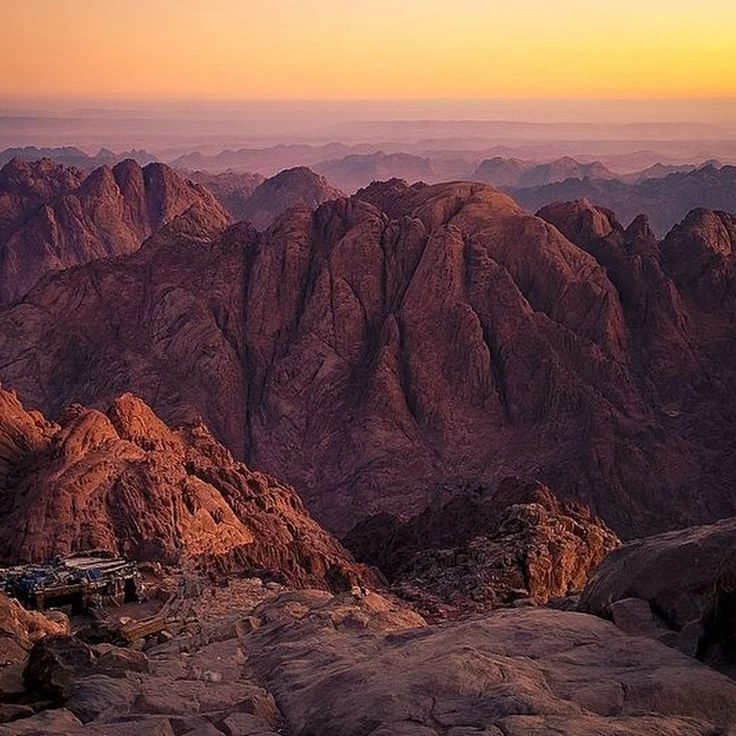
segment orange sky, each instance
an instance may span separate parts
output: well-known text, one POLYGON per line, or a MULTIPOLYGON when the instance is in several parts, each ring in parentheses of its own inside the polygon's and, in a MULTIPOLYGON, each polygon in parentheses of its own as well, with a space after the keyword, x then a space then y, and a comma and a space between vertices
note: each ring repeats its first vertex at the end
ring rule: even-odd
POLYGON ((111 0, 0 0, 4 28, 0 96, 6 98, 33 97, 207 99, 291 99, 529 97, 690 97, 736 96, 736 2, 730 0, 529 0, 518 2, 490 0, 111 0))

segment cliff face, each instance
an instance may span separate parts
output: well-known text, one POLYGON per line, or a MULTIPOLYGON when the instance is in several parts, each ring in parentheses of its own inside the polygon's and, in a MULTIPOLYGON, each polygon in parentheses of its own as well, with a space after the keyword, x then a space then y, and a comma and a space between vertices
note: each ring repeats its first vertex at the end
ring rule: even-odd
POLYGON ((132 160, 123 161, 112 168, 101 166, 86 177, 81 172, 44 160, 30 163, 12 160, 0 172, 0 302, 12 301, 24 295, 44 274, 102 258, 129 253, 138 249, 144 240, 164 224, 194 205, 206 210, 213 221, 225 226, 231 219, 207 190, 184 179, 168 167, 154 162, 142 168, 132 160))
POLYGON ((47 560, 56 555, 99 548, 138 559, 180 564, 188 561, 214 571, 269 573, 292 584, 344 589, 365 573, 330 534, 310 518, 297 494, 264 474, 251 471, 216 442, 202 423, 171 431, 143 402, 128 393, 116 399, 104 412, 72 404, 55 424, 48 422, 39 414, 26 412, 14 394, 0 389, 0 498, 4 520, 0 530, 0 557, 6 562, 47 560))
POLYGON ((159 230, 141 250, 123 258, 97 261, 46 280, 26 299, 0 312, 0 377, 30 405, 56 416, 69 400, 101 407, 123 392, 132 390, 174 425, 199 416, 236 455, 296 485, 317 517, 342 533, 363 517, 385 510, 406 518, 419 512, 435 494, 469 481, 492 485, 511 474, 538 477, 564 497, 582 501, 624 537, 720 517, 736 512, 736 466, 730 451, 736 354, 732 310, 727 299, 700 290, 731 263, 721 244, 697 281, 687 283, 676 266, 701 228, 687 227, 658 244, 643 219, 624 230, 612 213, 578 201, 530 217, 506 196, 486 185, 463 183, 410 187, 396 180, 369 187, 351 198, 287 212, 264 234, 242 224, 223 231, 196 207, 159 230))

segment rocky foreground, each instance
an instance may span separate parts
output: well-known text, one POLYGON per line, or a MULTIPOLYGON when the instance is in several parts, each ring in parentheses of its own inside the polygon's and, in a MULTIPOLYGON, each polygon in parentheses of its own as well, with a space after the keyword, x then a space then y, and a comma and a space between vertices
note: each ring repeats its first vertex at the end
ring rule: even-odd
POLYGON ((732 734, 736 723, 734 565, 727 552, 736 536, 733 519, 620 545, 614 534, 580 504, 558 500, 543 484, 510 479, 494 489, 478 489, 405 522, 378 517, 355 529, 349 542, 362 557, 383 568, 393 587, 385 587, 381 574, 356 563, 338 541, 311 519, 294 491, 234 460, 200 423, 171 430, 138 398, 124 394, 103 411, 72 405, 55 423, 24 409, 14 394, 0 390, 0 499, 3 505, 0 552, 7 561, 32 560, 96 546, 144 560, 150 600, 69 621, 62 612, 31 613, 0 595, 0 734, 135 736, 389 736, 507 736, 567 734, 710 736, 732 734))
MULTIPOLYGON (((725 734, 736 721, 736 682, 659 642, 627 635, 612 624, 591 615, 538 608, 504 610, 458 624, 431 626, 404 605, 368 590, 336 595, 321 591, 292 591, 254 579, 233 582, 228 588, 215 588, 178 601, 180 619, 187 622, 172 636, 123 648, 108 644, 89 644, 65 635, 47 637, 31 648, 24 684, 26 702, 42 699, 46 708, 32 715, 0 726, 0 734, 96 734, 107 736, 263 736, 276 733, 306 736, 434 736, 578 734, 681 736, 725 734)), ((19 713, 4 704, 0 714, 19 713)))

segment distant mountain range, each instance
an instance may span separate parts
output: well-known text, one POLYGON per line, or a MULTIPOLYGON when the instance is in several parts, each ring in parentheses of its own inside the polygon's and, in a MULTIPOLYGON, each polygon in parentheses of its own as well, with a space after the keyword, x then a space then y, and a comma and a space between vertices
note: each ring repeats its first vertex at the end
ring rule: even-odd
POLYGON ((136 161, 139 165, 143 166, 156 161, 156 157, 144 150, 133 149, 117 153, 103 147, 93 157, 75 147, 41 148, 31 146, 19 148, 9 148, 0 152, 0 167, 14 159, 29 161, 34 161, 47 158, 59 163, 83 169, 90 169, 105 165, 111 166, 124 160, 128 159, 136 161))
POLYGON ((528 188, 508 188, 509 193, 523 206, 531 212, 556 201, 586 198, 596 205, 614 209, 622 221, 629 222, 642 212, 649 217, 656 234, 663 235, 676 223, 683 219, 691 209, 702 207, 718 210, 736 211, 736 166, 717 167, 710 164, 687 171, 669 174, 661 178, 645 178, 634 184, 616 180, 570 178, 564 181, 528 188))
POLYGON ((618 179, 618 175, 611 171, 602 162, 581 163, 570 157, 565 157, 546 163, 540 163, 512 158, 497 157, 483 160, 473 174, 472 179, 504 188, 516 188, 538 186, 565 180, 569 178, 618 179))

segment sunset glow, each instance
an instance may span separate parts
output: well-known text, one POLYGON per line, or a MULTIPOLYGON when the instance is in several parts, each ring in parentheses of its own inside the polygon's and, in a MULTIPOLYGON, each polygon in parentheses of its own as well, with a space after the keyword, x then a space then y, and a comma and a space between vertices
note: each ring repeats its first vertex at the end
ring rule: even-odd
POLYGON ((606 2, 532 0, 514 3, 483 0, 376 0, 366 3, 337 0, 207 0, 1 0, 6 50, 0 92, 4 97, 108 97, 176 99, 292 99, 530 97, 707 97, 736 95, 736 4, 729 0, 625 0, 606 2))

